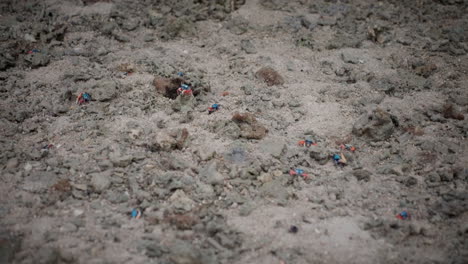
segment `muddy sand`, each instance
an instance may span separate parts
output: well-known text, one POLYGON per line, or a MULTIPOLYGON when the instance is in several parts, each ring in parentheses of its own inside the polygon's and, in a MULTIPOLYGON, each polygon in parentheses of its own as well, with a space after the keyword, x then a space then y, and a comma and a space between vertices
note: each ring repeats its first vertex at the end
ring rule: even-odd
POLYGON ((0 2, 0 263, 101 263, 228 264, 375 263, 468 263, 468 0, 373 1, 321 0, 243 0, 152 0, 62 0, 26 1, 4 0, 0 2))

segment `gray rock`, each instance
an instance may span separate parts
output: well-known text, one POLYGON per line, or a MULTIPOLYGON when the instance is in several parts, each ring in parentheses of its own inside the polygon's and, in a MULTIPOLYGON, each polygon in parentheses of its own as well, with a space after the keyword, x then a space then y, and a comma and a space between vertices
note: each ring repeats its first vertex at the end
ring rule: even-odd
POLYGON ((279 159, 285 151, 286 149, 286 143, 282 140, 278 138, 267 138, 269 139, 261 140, 263 141, 259 144, 260 146, 260 150, 265 153, 269 154, 273 157, 279 159))
POLYGON ((176 147, 176 139, 172 137, 169 134, 162 132, 159 133, 150 135, 150 137, 151 137, 149 146, 151 151, 169 151, 176 147))
POLYGON ((30 152, 26 153, 32 160, 38 160, 48 155, 48 151, 44 151, 36 149, 32 149, 30 152))
POLYGON ((155 36, 152 34, 148 34, 144 36, 143 40, 146 42, 151 42, 155 40, 155 36))
POLYGON ((286 186, 285 188, 278 179, 274 181, 268 182, 261 186, 259 190, 261 196, 274 199, 280 205, 285 205, 289 196, 286 186))
POLYGON ((5 56, 1 56, 0 54, 0 71, 3 71, 7 69, 15 66, 16 64, 14 59, 6 58, 5 56))
POLYGON ((105 23, 101 26, 100 30, 103 34, 107 35, 111 35, 113 31, 117 28, 117 24, 114 22, 107 22, 109 23, 105 23))
POLYGON ((102 192, 106 190, 110 187, 111 181, 109 176, 107 172, 103 172, 101 173, 97 173, 92 175, 91 182, 91 184, 96 192, 102 192))
POLYGON ((309 156, 316 161, 321 165, 323 165, 327 163, 330 159, 330 157, 331 153, 328 150, 321 146, 314 146, 309 148, 309 156))
POLYGON ((301 106, 302 105, 300 101, 295 99, 296 100, 292 100, 288 102, 288 106, 291 108, 296 108, 301 106))
POLYGON ((109 155, 109 158, 113 165, 117 167, 126 167, 132 163, 133 159, 134 158, 130 155, 122 155, 122 154, 118 152, 114 152, 109 155))
POLYGON ((226 24, 226 28, 234 34, 239 35, 246 33, 249 27, 249 23, 245 18, 238 16, 236 17, 234 17, 227 22, 226 24))
POLYGON ((402 176, 403 174, 403 172, 401 166, 397 165, 397 166, 393 164, 388 164, 386 165, 381 166, 383 167, 378 168, 378 172, 381 174, 391 174, 399 176, 402 176))
POLYGON ((158 13, 153 10, 149 9, 151 10, 148 10, 148 14, 147 15, 149 20, 149 24, 152 26, 162 26, 164 23, 164 17, 163 15, 158 13))
POLYGON ((217 161, 212 161, 209 163, 204 167, 200 170, 199 174, 204 181, 209 184, 222 184, 224 183, 224 179, 223 175, 218 172, 217 169, 218 166, 217 161))
POLYGON ((391 115, 387 112, 379 108, 378 108, 369 113, 363 114, 355 123, 353 127, 353 133, 358 136, 366 137, 374 141, 382 141, 390 138, 395 130, 395 126, 391 115))
POLYGON ((137 251, 141 253, 143 253, 147 256, 151 258, 158 258, 168 251, 165 247, 162 246, 160 242, 156 239, 152 237, 143 237, 143 239, 137 240, 136 245, 137 251))
POLYGON ((239 215, 242 216, 247 216, 251 214, 255 209, 255 207, 253 203, 246 203, 240 207, 239 211, 239 215))
POLYGON ((436 183, 441 181, 441 179, 438 173, 434 172, 432 172, 427 176, 429 177, 427 177, 430 182, 436 183))
POLYGON ((438 122, 442 123, 446 121, 445 120, 441 114, 433 113, 431 113, 430 116, 430 120, 434 122, 438 122))
POLYGON ((256 179, 259 181, 263 183, 269 182, 278 178, 279 176, 280 178, 283 174, 284 173, 280 170, 275 170, 267 173, 263 173, 256 179))
POLYGON ((409 187, 416 185, 418 182, 416 178, 412 176, 410 176, 405 180, 405 184, 408 188, 409 187))
POLYGON ((14 263, 13 260, 15 256, 16 253, 20 250, 21 246, 21 240, 19 237, 15 237, 10 233, 12 232, 3 231, 1 232, 0 233, 0 239, 2 242, 0 245, 0 263, 14 263))
POLYGON ((61 232, 67 233, 76 232, 78 230, 77 226, 72 223, 67 223, 63 225, 60 229, 61 232))
POLYGON ((248 85, 243 85, 245 86, 241 86, 241 90, 243 90, 245 95, 251 95, 253 92, 254 88, 252 86, 248 85))
POLYGON ((126 19, 122 25, 122 28, 128 31, 132 31, 136 29, 139 25, 139 21, 136 19, 126 19))
POLYGON ((391 79, 387 78, 382 78, 384 79, 378 78, 372 79, 369 83, 372 88, 377 91, 382 92, 386 94, 393 94, 399 86, 399 84, 391 79))
POLYGON ((50 247, 43 247, 35 253, 35 261, 31 261, 34 263, 43 264, 55 263, 59 263, 60 259, 61 258, 59 249, 54 248, 50 247))
POLYGON ((457 92, 459 93, 454 92, 454 93, 450 95, 450 101, 458 105, 463 106, 467 106, 468 104, 468 91, 465 90, 467 89, 462 89, 464 90, 457 92))
POLYGON ((297 32, 303 27, 302 22, 302 18, 301 17, 293 16, 289 16, 285 18, 285 19, 283 27, 286 29, 290 30, 290 31, 295 33, 297 32))
POLYGON ((173 246, 170 249, 171 257, 170 255, 170 260, 175 264, 202 264, 207 263, 203 261, 203 259, 200 250, 196 249, 190 244, 188 242, 182 241, 175 241, 173 246))
POLYGON ((164 252, 163 248, 158 244, 154 243, 153 243, 146 245, 146 256, 150 257, 151 258, 157 258, 162 256, 164 252))
POLYGON ((216 235, 216 237, 220 242, 221 245, 226 248, 233 249, 237 246, 236 245, 240 244, 238 239, 235 238, 237 237, 230 236, 223 232, 218 232, 216 235))
POLYGON ((99 56, 102 56, 107 55, 110 51, 105 48, 107 47, 99 47, 97 51, 96 50, 96 54, 99 56))
POLYGON ((172 109, 175 111, 186 112, 192 111, 195 105, 195 97, 192 95, 184 95, 180 94, 182 95, 177 96, 172 105, 172 109))
POLYGON ((29 34, 25 34, 23 38, 25 40, 31 42, 35 42, 37 41, 33 35, 29 34))
POLYGON ((338 22, 337 21, 336 17, 328 16, 320 16, 320 17, 317 22, 318 25, 325 26, 329 26, 334 25, 338 22))
POLYGON ((68 106, 60 103, 61 102, 55 102, 53 108, 53 112, 58 115, 58 114, 62 114, 68 112, 69 108, 68 106))
POLYGON ((409 227, 409 231, 410 235, 425 235, 427 233, 427 229, 424 224, 419 223, 415 222, 412 222, 409 227))
POLYGON ((98 200, 95 200, 90 203, 90 208, 94 210, 102 210, 103 206, 102 205, 102 201, 98 200))
POLYGON ((385 95, 383 94, 374 94, 366 96, 358 100, 358 103, 365 106, 370 104, 374 104, 378 105, 379 104, 385 99, 385 95))
POLYGON ((153 179, 155 182, 156 183, 160 185, 167 185, 176 180, 182 177, 183 174, 181 172, 173 171, 166 171, 165 173, 159 174, 154 175, 153 179))
POLYGON ((94 100, 97 100, 102 102, 109 101, 113 99, 117 96, 117 84, 113 81, 108 80, 105 80, 98 82, 94 87, 93 91, 91 95, 94 100))
POLYGON ((272 103, 275 108, 280 108, 285 106, 285 102, 282 100, 273 100, 273 102, 272 103))
POLYGON ((73 188, 77 189, 78 190, 86 192, 88 189, 87 185, 85 184, 78 184, 74 183, 76 184, 72 184, 73 188))
POLYGON ((70 222, 74 225, 79 228, 80 227, 84 227, 86 225, 86 221, 85 218, 78 216, 82 216, 84 214, 84 210, 80 210, 76 209, 73 211, 73 215, 76 217, 70 220, 70 222))
POLYGON ((48 55, 41 52, 35 52, 37 53, 28 54, 25 58, 26 60, 30 62, 32 67, 35 68, 46 66, 50 61, 48 55))
POLYGON ((347 51, 342 52, 341 56, 342 60, 346 63, 356 64, 361 63, 363 63, 363 61, 360 56, 359 56, 351 51, 347 50, 347 51))
POLYGON ((189 123, 193 121, 195 117, 193 113, 193 111, 188 111, 179 119, 179 123, 183 124, 185 123, 189 123))
POLYGON ((128 193, 124 192, 114 191, 112 191, 108 193, 107 198, 110 202, 115 203, 124 203, 128 201, 129 200, 129 196, 128 193))
POLYGON ((175 157, 173 157, 173 158, 169 160, 169 169, 176 170, 184 170, 191 167, 194 167, 194 164, 186 160, 175 157))
POLYGON ((253 54, 257 53, 255 47, 250 40, 244 39, 246 40, 241 40, 241 49, 245 51, 248 54, 253 54))
POLYGON ((306 254, 304 249, 296 248, 291 247, 291 248, 284 247, 280 247, 280 248, 274 250, 273 253, 278 258, 284 260, 285 263, 308 263, 308 261, 301 261, 305 259, 301 256, 307 255, 306 254))
POLYGON ((240 164, 244 163, 249 160, 247 159, 249 158, 248 151, 245 145, 242 143, 238 141, 234 141, 227 149, 227 150, 224 154, 224 159, 228 162, 236 164, 240 164))
POLYGON ((193 21, 186 16, 182 16, 177 18, 170 16, 165 16, 164 19, 166 20, 162 29, 161 33, 160 38, 166 40, 171 40, 180 37, 192 36, 196 32, 196 27, 193 21))
POLYGON ((467 224, 466 222, 462 224, 459 228, 459 234, 465 235, 468 234, 468 222, 467 224))
POLYGON ((231 205, 235 203, 238 204, 243 204, 246 202, 246 198, 238 193, 236 192, 227 192, 226 195, 225 199, 227 203, 227 204, 231 205))
POLYGON ((448 168, 440 168, 442 169, 438 169, 437 172, 439 176, 441 181, 444 181, 449 182, 453 181, 454 177, 454 173, 452 169, 448 168))
POLYGON ((315 14, 307 14, 301 17, 300 16, 302 26, 310 30, 312 30, 317 26, 319 17, 315 14))
POLYGON ((197 195, 197 198, 202 200, 204 199, 208 199, 212 198, 215 194, 214 190, 212 186, 212 185, 201 183, 203 182, 199 182, 196 187, 195 191, 197 195))
POLYGON ((459 165, 454 168, 454 177, 458 179, 468 181, 468 168, 464 166, 467 166, 465 165, 459 165))
POLYGON ((215 157, 217 153, 216 149, 214 148, 216 147, 211 144, 207 144, 207 145, 198 148, 196 152, 199 157, 202 161, 207 161, 215 157))
POLYGON ((104 171, 113 167, 113 163, 109 160, 107 159, 103 159, 101 160, 97 160, 98 165, 101 170, 104 171))
POLYGON ((237 139, 239 138, 241 134, 241 130, 239 126, 232 122, 226 120, 222 120, 216 123, 215 123, 213 128, 216 133, 216 134, 223 135, 231 139, 237 139))
POLYGON ((11 170, 17 168, 19 164, 19 162, 17 158, 12 158, 8 160, 6 164, 6 169, 11 170))
POLYGON ((113 32, 113 34, 112 34, 116 40, 120 41, 121 42, 130 42, 130 37, 127 36, 120 32, 113 32))
POLYGON ((188 197, 186 193, 182 190, 178 189, 172 195, 169 199, 170 203, 170 207, 174 210, 180 212, 188 212, 192 210, 195 206, 196 205, 194 201, 188 197))
POLYGON ((32 171, 30 176, 29 176, 25 178, 21 188, 24 190, 32 192, 38 192, 47 190, 59 180, 58 176, 54 172, 50 171, 32 171))
POLYGON ((181 128, 183 129, 177 129, 176 132, 173 133, 173 137, 175 137, 176 143, 175 148, 178 149, 183 149, 187 147, 190 141, 189 133, 187 129, 185 128, 181 128))
POLYGON ((353 175, 354 176, 355 176, 358 181, 366 181, 366 182, 370 181, 370 179, 372 175, 372 173, 364 169, 359 169, 352 171, 353 175))

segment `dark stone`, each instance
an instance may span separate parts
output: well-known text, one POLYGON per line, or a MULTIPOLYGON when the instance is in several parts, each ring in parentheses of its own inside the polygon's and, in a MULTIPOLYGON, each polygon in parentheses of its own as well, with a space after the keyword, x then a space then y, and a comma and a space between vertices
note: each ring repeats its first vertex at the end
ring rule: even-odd
POLYGON ((379 108, 378 108, 370 113, 363 114, 355 123, 353 127, 353 133, 358 136, 366 137, 374 141, 382 141, 390 138, 395 130, 395 125, 391 115, 387 112, 379 108))
POLYGON ((255 46, 254 46, 250 40, 241 40, 241 49, 245 51, 248 54, 255 54, 256 52, 255 46))
POLYGON ((359 170, 355 170, 352 172, 354 176, 355 176, 358 181, 366 181, 366 182, 370 181, 370 180, 372 173, 366 170, 362 169, 357 169, 359 170))
POLYGON ((294 225, 293 225, 289 228, 288 232, 291 233, 296 234, 298 231, 298 227, 294 225))
POLYGON ((226 28, 234 34, 239 35, 246 33, 249 27, 249 22, 245 19, 242 17, 235 17, 231 19, 226 23, 226 28))
POLYGON ((408 177, 405 181, 405 185, 408 187, 410 187, 416 185, 418 182, 416 178, 412 176, 408 177))
POLYGON ((0 263, 12 263, 16 253, 20 250, 21 246, 21 241, 22 240, 17 237, 15 237, 10 234, 6 232, 2 232, 1 234, 0 232, 0 263))
POLYGON ((50 61, 49 57, 45 54, 40 52, 35 52, 37 53, 28 54, 24 59, 30 62, 32 67, 35 68, 46 66, 50 61))
POLYGON ((329 161, 331 153, 328 152, 328 150, 322 147, 318 146, 314 146, 313 148, 309 148, 309 155, 313 160, 317 161, 320 165, 324 165, 325 164, 329 161))
POLYGON ((5 56, 0 56, 0 71, 3 71, 7 69, 15 66, 15 61, 4 57, 5 56))

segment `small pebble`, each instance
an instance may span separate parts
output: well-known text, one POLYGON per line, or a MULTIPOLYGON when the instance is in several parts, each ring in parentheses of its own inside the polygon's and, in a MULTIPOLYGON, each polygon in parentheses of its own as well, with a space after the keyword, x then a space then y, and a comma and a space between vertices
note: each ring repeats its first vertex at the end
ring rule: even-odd
POLYGON ((14 169, 18 167, 19 163, 18 159, 16 158, 12 158, 8 160, 6 166, 7 169, 14 169))
POLYGON ((292 225, 289 229, 288 231, 289 233, 293 233, 294 234, 298 232, 298 227, 294 225, 292 225))

